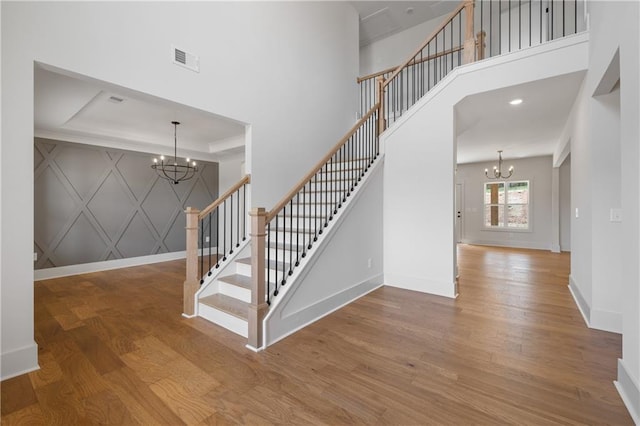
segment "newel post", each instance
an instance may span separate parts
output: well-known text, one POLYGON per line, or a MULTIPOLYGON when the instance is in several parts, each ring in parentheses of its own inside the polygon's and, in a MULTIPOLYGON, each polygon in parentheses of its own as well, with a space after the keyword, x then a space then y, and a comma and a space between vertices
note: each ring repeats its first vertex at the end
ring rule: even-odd
POLYGON ((384 87, 385 80, 383 76, 376 77, 376 103, 379 103, 378 116, 378 136, 383 133, 386 127, 384 110, 384 97, 385 85, 384 87))
POLYGON ((486 39, 486 33, 485 31, 481 31, 477 33, 477 60, 480 60, 485 59, 486 39))
POLYGON ((265 247, 266 225, 266 217, 267 213, 264 208, 254 208, 250 211, 251 221, 251 227, 250 231, 251 239, 251 301, 248 311, 248 346, 252 349, 257 351, 261 349, 263 345, 263 322, 265 314, 268 308, 266 301, 265 276, 265 247))
POLYGON ((199 210, 190 207, 185 210, 186 216, 186 279, 183 285, 183 316, 191 317, 195 315, 195 295, 199 288, 198 267, 198 234, 199 210))
POLYGON ((474 24, 474 0, 466 0, 464 8, 465 12, 466 19, 465 28, 465 38, 463 48, 463 64, 466 64, 474 62, 475 51, 474 24))

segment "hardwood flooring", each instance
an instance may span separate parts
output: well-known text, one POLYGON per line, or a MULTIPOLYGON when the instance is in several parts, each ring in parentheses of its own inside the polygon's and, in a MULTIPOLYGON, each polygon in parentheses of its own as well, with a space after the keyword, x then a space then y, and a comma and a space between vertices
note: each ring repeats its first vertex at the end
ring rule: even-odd
POLYGON ((613 386, 621 344, 620 335, 587 329, 568 291, 569 255, 541 251, 459 246, 460 295, 456 301, 385 286, 258 354, 245 350, 246 340, 201 319, 181 318, 181 291, 185 265, 180 261, 35 282, 35 337, 38 345, 41 370, 1 382, 2 425, 74 424, 333 424, 455 425, 478 424, 605 424, 624 425, 633 423, 613 386))

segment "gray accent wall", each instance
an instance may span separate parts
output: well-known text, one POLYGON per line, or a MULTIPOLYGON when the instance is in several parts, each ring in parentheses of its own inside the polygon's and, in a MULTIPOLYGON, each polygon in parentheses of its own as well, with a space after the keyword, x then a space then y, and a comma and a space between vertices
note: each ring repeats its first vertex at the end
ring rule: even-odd
POLYGON ((199 161, 196 177, 177 185, 160 178, 150 167, 153 154, 142 153, 47 139, 36 138, 34 142, 34 251, 39 259, 34 263, 34 269, 39 269, 180 251, 185 250, 185 216, 183 212, 187 206, 202 209, 218 197, 218 163, 199 161))

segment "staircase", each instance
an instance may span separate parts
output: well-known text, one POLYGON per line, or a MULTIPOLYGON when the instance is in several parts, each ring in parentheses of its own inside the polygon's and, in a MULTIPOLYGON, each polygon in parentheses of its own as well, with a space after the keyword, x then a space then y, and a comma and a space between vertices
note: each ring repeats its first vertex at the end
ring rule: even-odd
MULTIPOLYGON (((271 210, 255 209, 248 215, 246 189, 250 179, 246 176, 201 213, 191 208, 187 208, 187 276, 184 285, 184 317, 199 315, 248 339, 248 347, 257 351, 264 347, 263 332, 272 323, 264 320, 269 311, 275 314, 282 293, 295 286, 295 281, 309 262, 310 255, 336 223, 336 219, 350 202, 360 183, 380 156, 379 135, 408 111, 428 92, 457 67, 514 50, 554 39, 554 27, 562 21, 562 37, 566 35, 564 1, 560 19, 554 18, 552 6, 550 15, 545 15, 541 1, 493 8, 491 0, 464 0, 433 32, 412 56, 399 66, 359 78, 361 119, 271 210), (511 24, 511 17, 518 16, 518 36, 513 44, 511 39, 516 27, 511 24), (527 15, 528 30, 522 31, 522 11, 527 15), (543 19, 549 23, 550 36, 543 35, 543 19), (532 30, 532 23, 539 23, 539 38, 532 30), (509 43, 503 45, 503 32, 509 43)), ((578 32, 577 10, 574 5, 573 16, 575 24, 569 34, 578 32)))
MULTIPOLYGON (((282 291, 287 288, 285 284, 295 278, 292 265, 302 266, 307 253, 318 240, 323 231, 334 218, 333 202, 343 195, 345 188, 349 188, 362 177, 358 166, 364 162, 369 163, 371 158, 358 158, 360 159, 332 164, 311 180, 311 190, 306 191, 297 198, 293 211, 278 215, 267 236, 268 243, 264 261, 265 267, 265 276, 269 278, 267 286, 269 303, 282 291)), ((202 317, 243 337, 248 337, 248 313, 251 300, 252 269, 252 258, 246 256, 251 246, 247 245, 227 266, 223 263, 221 272, 217 275, 212 274, 210 279, 205 280, 198 295, 197 315, 202 317)), ((338 205, 342 206, 342 197, 338 205)))
POLYGON ((251 296, 250 284, 251 280, 250 271, 250 258, 245 258, 235 262, 236 270, 235 274, 217 278, 215 285, 219 288, 217 293, 199 298, 198 302, 198 315, 231 331, 244 337, 248 337, 248 308, 251 296))

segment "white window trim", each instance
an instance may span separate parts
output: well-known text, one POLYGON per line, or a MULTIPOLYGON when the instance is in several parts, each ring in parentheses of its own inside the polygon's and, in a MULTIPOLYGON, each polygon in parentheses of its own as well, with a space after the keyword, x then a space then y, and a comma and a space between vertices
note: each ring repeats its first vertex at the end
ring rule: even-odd
POLYGON ((482 213, 481 217, 482 223, 481 231, 498 232, 527 233, 533 233, 533 219, 532 215, 533 209, 533 199, 532 195, 533 189, 533 179, 520 179, 512 181, 502 180, 483 181, 482 194, 482 213), (484 192, 487 184, 494 183, 505 183, 505 198, 506 196, 506 187, 507 183, 511 183, 513 182, 528 182, 529 188, 528 217, 529 219, 527 228, 511 228, 503 226, 497 227, 487 226, 485 223, 484 209, 486 205, 484 201, 484 192))

